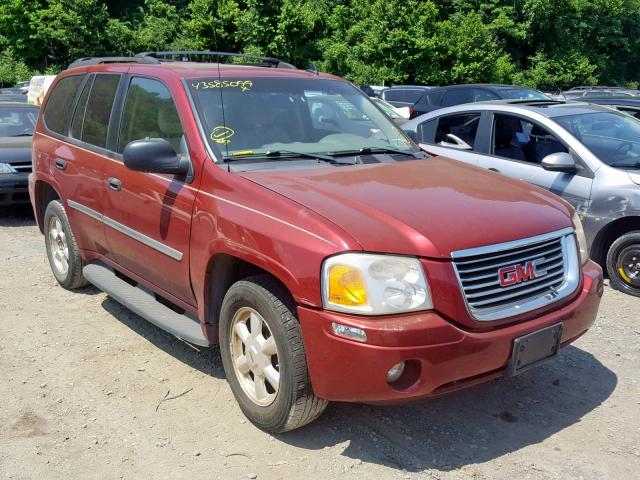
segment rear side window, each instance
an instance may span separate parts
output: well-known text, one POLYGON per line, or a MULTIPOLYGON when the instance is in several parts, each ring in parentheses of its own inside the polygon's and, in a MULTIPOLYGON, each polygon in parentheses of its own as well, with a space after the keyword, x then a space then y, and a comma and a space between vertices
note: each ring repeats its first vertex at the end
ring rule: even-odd
POLYGON ((120 75, 106 74, 102 74, 95 77, 87 103, 81 138, 83 141, 102 148, 106 148, 109 121, 118 84, 120 80, 120 75))
POLYGON ((121 153, 129 142, 136 140, 152 138, 161 138, 172 144, 176 150, 180 152, 180 144, 183 136, 183 132, 176 106, 169 90, 162 82, 148 78, 136 77, 131 81, 126 98, 122 118, 117 151, 121 153))
POLYGON ((73 106, 77 91, 83 78, 83 75, 74 75, 63 78, 57 83, 48 100, 43 114, 44 122, 47 128, 52 131, 63 135, 72 112, 72 106, 73 106))
POLYGON ((460 88, 458 89, 450 90, 446 92, 443 98, 442 103, 444 107, 457 105, 467 103, 473 102, 475 98, 474 94, 473 89, 467 88, 460 88))
POLYGON ((460 148, 465 144, 473 148, 475 143, 476 135, 480 120, 480 113, 471 113, 473 114, 454 115, 439 118, 435 136, 435 143, 445 146, 450 146, 454 148, 460 148))

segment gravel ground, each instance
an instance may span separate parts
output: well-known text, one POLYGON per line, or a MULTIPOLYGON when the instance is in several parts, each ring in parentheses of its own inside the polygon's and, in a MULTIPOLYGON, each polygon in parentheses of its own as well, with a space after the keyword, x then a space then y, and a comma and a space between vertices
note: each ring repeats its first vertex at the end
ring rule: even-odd
POLYGON ((260 431, 244 419, 225 381, 217 349, 197 351, 126 310, 103 293, 91 288, 72 293, 58 287, 48 267, 43 240, 28 211, 0 211, 0 478, 15 479, 121 478, 260 479, 392 478, 425 479, 640 479, 640 327, 638 323, 639 300, 606 288, 596 326, 572 346, 565 349, 558 360, 528 372, 515 379, 503 379, 430 402, 394 407, 332 404, 318 421, 303 429, 287 434, 271 436, 260 431))

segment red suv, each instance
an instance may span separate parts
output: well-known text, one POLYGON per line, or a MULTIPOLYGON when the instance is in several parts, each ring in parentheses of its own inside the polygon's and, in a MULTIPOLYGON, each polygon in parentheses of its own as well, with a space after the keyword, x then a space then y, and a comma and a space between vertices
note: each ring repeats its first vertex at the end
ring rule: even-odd
POLYGON ((566 202, 542 189, 441 157, 427 157, 358 88, 340 78, 294 68, 273 58, 256 58, 250 64, 213 62, 170 61, 150 52, 136 57, 83 59, 59 75, 46 97, 33 140, 34 170, 30 177, 30 195, 54 276, 63 287, 73 290, 90 282, 139 315, 187 342, 203 346, 219 343, 226 376, 243 412, 261 429, 284 432, 314 420, 330 401, 393 403, 440 395, 504 375, 516 375, 558 354, 558 350, 584 333, 594 323, 603 288, 601 269, 589 260, 580 220, 566 202))

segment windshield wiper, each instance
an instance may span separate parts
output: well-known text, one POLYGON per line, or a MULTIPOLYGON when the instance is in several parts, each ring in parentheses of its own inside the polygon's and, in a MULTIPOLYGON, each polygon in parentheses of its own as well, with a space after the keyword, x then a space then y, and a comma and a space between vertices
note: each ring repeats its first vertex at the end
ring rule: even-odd
POLYGON ((353 165, 353 162, 341 162, 336 160, 333 156, 316 153, 300 152, 289 150, 274 150, 272 151, 268 151, 264 153, 255 153, 239 154, 223 158, 226 162, 243 159, 277 158, 287 160, 294 160, 298 158, 309 158, 333 164, 344 165, 353 165))
POLYGON ((15 135, 11 135, 11 137, 18 137, 31 136, 34 134, 30 133, 22 133, 15 135))
POLYGON ((398 149, 383 147, 364 147, 357 150, 348 150, 333 152, 329 152, 333 156, 338 156, 357 155, 364 154, 387 153, 407 155, 417 159, 420 152, 411 152, 398 149))
POLYGON ((610 163, 609 166, 616 168, 621 168, 626 169, 624 168, 633 169, 640 169, 640 161, 637 161, 633 163, 616 162, 610 163))

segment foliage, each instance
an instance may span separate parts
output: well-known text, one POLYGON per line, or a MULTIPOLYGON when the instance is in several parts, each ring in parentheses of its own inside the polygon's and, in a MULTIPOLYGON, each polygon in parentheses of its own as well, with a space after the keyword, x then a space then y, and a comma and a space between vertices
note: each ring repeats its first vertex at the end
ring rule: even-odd
POLYGON ((0 4, 0 82, 9 83, 38 71, 62 69, 76 57, 96 55, 131 55, 141 51, 171 49, 207 49, 273 55, 304 67, 315 61, 322 70, 346 77, 357 83, 410 83, 441 84, 471 82, 522 83, 541 88, 558 89, 578 84, 606 84, 637 85, 640 78, 640 0, 192 0, 3 0, 0 4))

